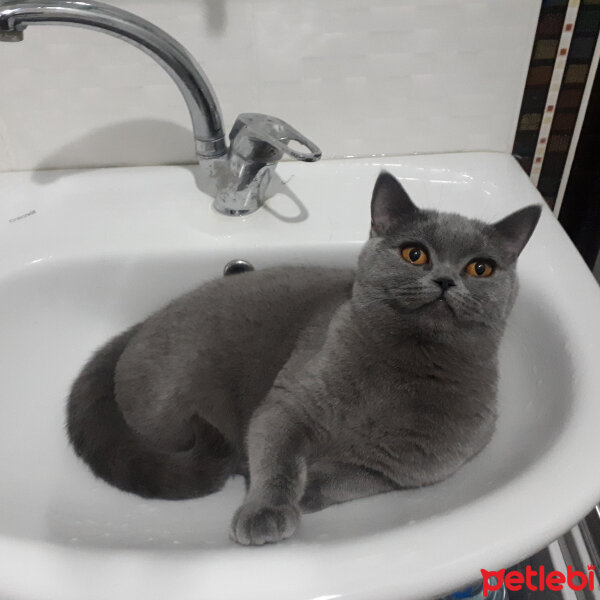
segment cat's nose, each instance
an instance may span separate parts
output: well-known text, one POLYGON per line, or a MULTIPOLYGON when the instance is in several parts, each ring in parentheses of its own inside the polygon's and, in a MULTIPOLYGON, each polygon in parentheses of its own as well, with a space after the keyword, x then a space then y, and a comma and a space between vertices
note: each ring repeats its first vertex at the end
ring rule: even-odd
POLYGON ((443 292, 447 291, 450 287, 452 287, 456 285, 453 279, 446 277, 442 277, 434 280, 441 288, 443 292))

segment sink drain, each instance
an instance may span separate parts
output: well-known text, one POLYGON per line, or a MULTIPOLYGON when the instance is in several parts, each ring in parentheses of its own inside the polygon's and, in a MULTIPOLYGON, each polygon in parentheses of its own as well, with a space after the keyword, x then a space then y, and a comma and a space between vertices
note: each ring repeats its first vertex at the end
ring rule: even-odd
POLYGON ((255 270, 252 264, 244 260, 232 260, 225 265, 223 273, 225 276, 238 274, 255 270))

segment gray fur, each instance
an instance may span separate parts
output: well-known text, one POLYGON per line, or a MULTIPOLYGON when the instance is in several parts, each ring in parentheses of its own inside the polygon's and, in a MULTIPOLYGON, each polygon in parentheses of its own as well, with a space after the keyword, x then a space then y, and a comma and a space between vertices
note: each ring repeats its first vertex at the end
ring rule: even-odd
POLYGON ((220 488, 231 473, 245 474, 249 483, 246 498, 234 516, 230 533, 233 540, 245 545, 279 541, 294 534, 301 512, 320 510, 328 505, 391 490, 433 484, 451 475, 490 441, 496 420, 497 349, 517 291, 516 260, 538 221, 540 207, 529 207, 491 225, 452 214, 417 209, 392 175, 381 173, 373 192, 371 236, 360 255, 357 271, 301 267, 275 268, 213 281, 176 300, 139 325, 114 339, 93 357, 74 384, 68 403, 68 432, 75 449, 97 474, 120 488, 150 497, 179 498, 208 494, 220 488), (418 267, 402 259, 399 250, 411 241, 428 249, 429 262, 418 267), (491 277, 471 277, 464 270, 473 259, 491 259, 497 267, 491 277), (442 292, 441 278, 452 279, 453 286, 442 292))

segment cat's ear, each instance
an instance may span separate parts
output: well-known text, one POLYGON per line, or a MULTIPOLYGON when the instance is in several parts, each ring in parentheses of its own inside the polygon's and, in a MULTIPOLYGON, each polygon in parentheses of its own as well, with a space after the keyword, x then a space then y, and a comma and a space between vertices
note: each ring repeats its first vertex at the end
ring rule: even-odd
POLYGON ((405 221, 419 213, 419 209, 413 203, 399 181, 389 173, 382 170, 378 177, 373 190, 371 205, 371 237, 385 235, 396 224, 405 221))
POLYGON ((502 242, 505 250, 516 259, 524 248, 532 234, 538 222, 541 212, 541 205, 530 205, 513 213, 491 226, 502 242))

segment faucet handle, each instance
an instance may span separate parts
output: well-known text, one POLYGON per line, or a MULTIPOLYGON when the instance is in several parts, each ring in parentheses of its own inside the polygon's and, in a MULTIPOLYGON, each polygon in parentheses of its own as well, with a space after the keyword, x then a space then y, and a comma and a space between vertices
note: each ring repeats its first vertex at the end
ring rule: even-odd
POLYGON ((236 120, 230 134, 230 147, 228 153, 226 168, 221 174, 214 205, 216 210, 226 215, 244 215, 255 211, 263 204, 268 195, 268 189, 273 178, 278 161, 286 154, 297 160, 309 162, 313 162, 321 159, 321 151, 314 143, 281 119, 267 115, 256 113, 241 113, 236 120), (298 144, 307 151, 298 150, 298 144), (291 141, 296 144, 290 146, 291 141))
POLYGON ((255 153, 259 146, 269 145, 272 159, 265 162, 277 162, 286 154, 297 160, 308 162, 315 162, 321 158, 321 151, 319 147, 286 122, 273 116, 257 113, 243 113, 238 116, 230 134, 231 143, 236 153, 244 152, 244 144, 252 148, 255 153), (290 146, 290 142, 296 142, 308 150, 302 151, 290 146))

